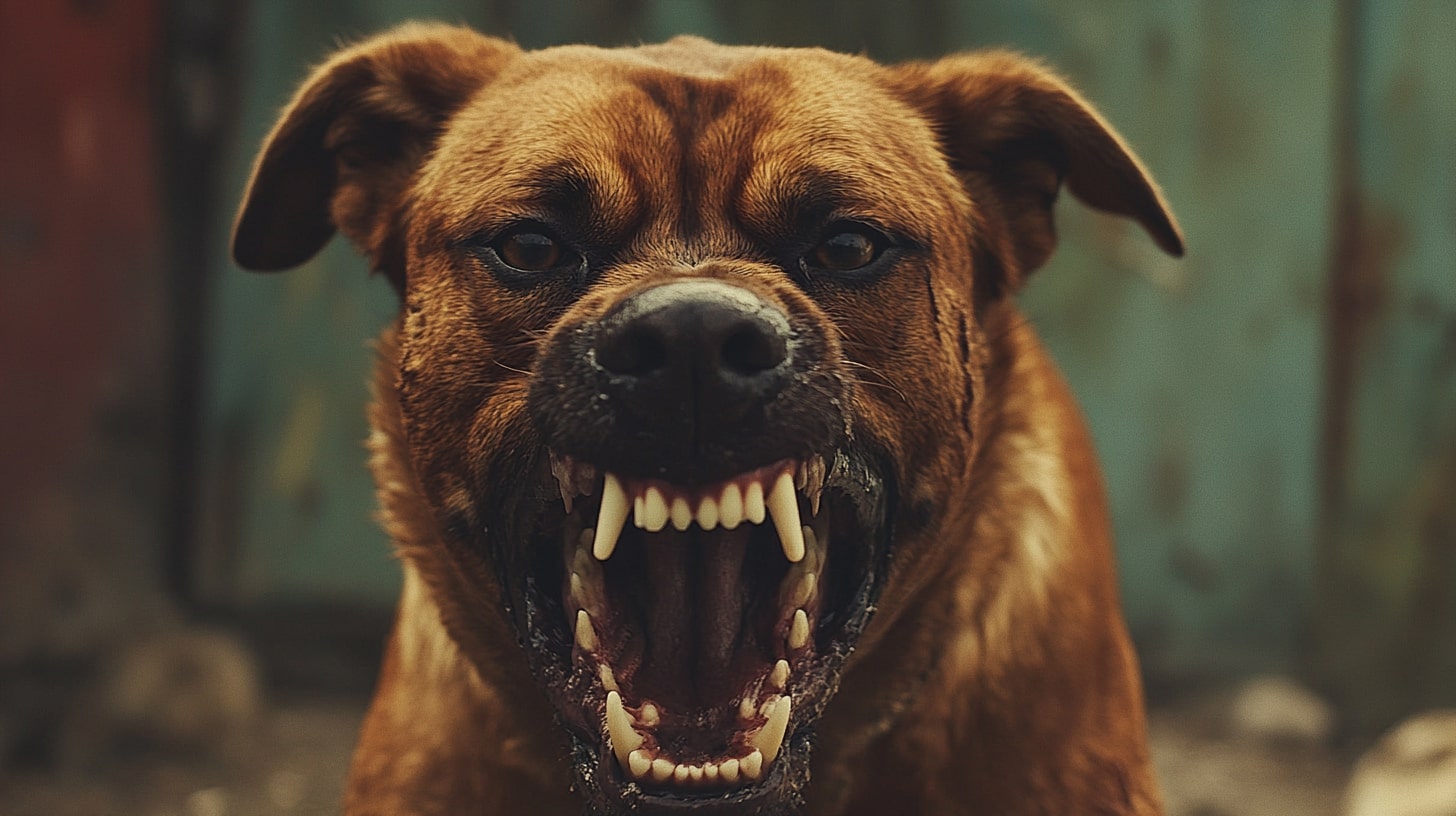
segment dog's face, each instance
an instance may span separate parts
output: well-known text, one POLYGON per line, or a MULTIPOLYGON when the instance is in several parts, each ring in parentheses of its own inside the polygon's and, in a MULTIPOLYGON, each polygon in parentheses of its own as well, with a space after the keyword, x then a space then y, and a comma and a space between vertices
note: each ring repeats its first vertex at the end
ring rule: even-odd
POLYGON ((279 269, 305 260, 339 227, 402 289, 397 391, 412 465, 442 531, 437 549, 408 553, 431 582, 451 634, 468 649, 473 620, 506 614, 571 744, 581 788, 599 812, 671 810, 688 804, 728 812, 776 812, 794 806, 807 779, 814 725, 830 703, 873 614, 892 617, 938 567, 946 509, 967 487, 985 394, 985 314, 1052 249, 1050 206, 1063 179, 1093 205, 1136 217, 1171 251, 1180 240, 1155 190, 1115 136, 1057 81, 1016 57, 995 56, 893 68, 825 51, 727 48, 692 39, 624 51, 573 47, 531 53, 459 30, 412 28, 348 51, 318 71, 270 139, 239 221, 234 253, 245 266, 279 269))

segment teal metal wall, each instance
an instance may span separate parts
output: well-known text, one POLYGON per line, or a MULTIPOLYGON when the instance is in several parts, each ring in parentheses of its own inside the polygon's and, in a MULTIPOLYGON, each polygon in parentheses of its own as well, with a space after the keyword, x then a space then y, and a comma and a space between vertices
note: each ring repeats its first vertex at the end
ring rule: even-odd
MULTIPOLYGON (((1161 182, 1188 234, 1188 258, 1165 259, 1135 227, 1063 200, 1061 250, 1022 298, 1086 408, 1109 476, 1128 615, 1150 669, 1172 673, 1285 666, 1310 657, 1320 621, 1348 619, 1323 633, 1328 644, 1356 621, 1372 619, 1372 649, 1393 624, 1415 633, 1407 650, 1433 644, 1453 677, 1456 568, 1456 254, 1456 4, 1435 0, 1370 3, 1225 0, 810 2, 687 0, 294 3, 254 0, 246 23, 243 109, 219 212, 230 214, 255 148, 293 86, 334 44, 412 17, 462 21, 532 46, 582 40, 606 43, 652 41, 685 31, 738 43, 819 44, 893 60, 1003 44, 1045 57, 1069 76, 1128 138, 1161 182)), ((217 247, 206 427, 205 578, 213 594, 244 600, 300 596, 389 599, 399 577, 375 525, 361 442, 371 337, 393 311, 393 296, 348 247, 338 243, 303 268, 277 277, 237 272, 217 247)), ((1320 658, 1335 675, 1361 661, 1336 648, 1320 658)))

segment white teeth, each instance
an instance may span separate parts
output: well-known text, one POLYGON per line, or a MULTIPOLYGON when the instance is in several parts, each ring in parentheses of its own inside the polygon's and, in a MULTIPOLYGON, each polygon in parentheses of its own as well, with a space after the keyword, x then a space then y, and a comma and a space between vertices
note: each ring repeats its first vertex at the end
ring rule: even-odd
POLYGON ((576 643, 586 652, 596 652, 597 640, 590 616, 585 609, 578 610, 575 631, 576 643))
POLYGON ((631 753, 642 746, 644 739, 632 726, 631 719, 625 710, 619 693, 615 690, 608 692, 606 704, 606 716, 608 731, 613 750, 621 767, 631 770, 631 753))
POLYGON ((704 778, 711 782, 717 781, 720 772, 718 764, 709 762, 703 766, 704 778))
POLYGON ((743 520, 743 501, 741 491, 737 484, 731 482, 724 490, 720 498, 718 510, 719 514, 719 520, 723 527, 730 530, 735 529, 743 520))
POLYGON ((766 504, 778 533, 785 556, 791 562, 798 562, 803 559, 805 552, 805 545, 792 475, 786 471, 779 476, 766 500, 766 504))
POLYGON ((702 780, 704 775, 704 770, 702 766, 688 766, 688 775, 691 782, 698 782, 702 780))
POLYGON ((788 600, 788 605, 794 607, 802 607, 812 597, 817 581, 816 573, 809 572, 802 575, 794 585, 788 600))
POLYGON ((686 531, 692 523, 694 517, 692 509, 685 498, 677 496, 672 503, 670 513, 673 526, 677 531, 686 531))
POLYGON ((735 758, 724 761, 719 767, 721 777, 725 782, 734 783, 739 779, 741 761, 735 758))
POLYGON ((633 506, 632 517, 634 525, 640 528, 644 527, 645 511, 645 503, 644 496, 639 495, 633 498, 633 506))
POLYGON ((809 625, 806 612, 801 608, 795 611, 788 637, 788 644, 791 649, 797 650, 806 647, 809 636, 809 625))
POLYGON ((746 696, 740 703, 739 708, 740 719, 745 720, 749 720, 753 718, 756 712, 757 706, 755 700, 750 696, 746 696))
POLYGON ((658 782, 662 782, 673 776, 675 769, 675 764, 668 760, 662 758, 658 758, 652 761, 651 771, 653 779, 658 782))
POLYGON ((625 491, 620 481, 612 473, 606 473, 604 479, 604 487, 593 546, 593 556, 603 562, 611 557, 619 538, 628 513, 629 507, 625 491))
POLYGON ((718 525, 719 519, 719 511, 716 503, 711 497, 706 497, 701 500, 696 517, 699 525, 704 530, 712 530, 718 525))
POLYGON ((619 688, 615 680, 614 674, 611 668, 604 663, 599 666, 599 678, 604 689, 611 693, 619 692, 619 688))
POLYGON ((652 766, 652 760, 644 750, 639 749, 631 752, 629 756, 629 765, 628 769, 633 777, 640 779, 647 775, 652 766))
POLYGON ((763 763, 763 755, 759 750, 755 750, 741 760, 740 767, 742 773, 744 777, 750 780, 757 780, 761 774, 763 763))
POLYGON ((780 696, 768 716, 767 723, 750 738, 751 744, 762 753, 762 760, 766 763, 771 763, 779 753, 789 720, 792 706, 790 696, 780 696))
POLYGON ((780 691, 784 689, 788 679, 790 671, 789 663, 785 660, 780 659, 776 664, 769 677, 769 683, 775 688, 780 691))
POLYGON ((756 480, 748 484, 744 491, 743 504, 743 513, 746 520, 753 524, 760 524, 766 519, 766 511, 762 484, 756 480))
POLYGON ((689 779, 689 767, 685 765, 678 765, 675 769, 673 775, 674 780, 679 784, 684 783, 689 779))
POLYGON ((649 727, 656 726, 660 721, 660 714, 656 706, 651 703, 644 703, 641 708, 639 719, 641 723, 649 727))
POLYGON ((668 522, 668 508, 663 495, 657 487, 649 487, 646 491, 643 500, 642 521, 641 525, 649 532, 659 532, 668 522))

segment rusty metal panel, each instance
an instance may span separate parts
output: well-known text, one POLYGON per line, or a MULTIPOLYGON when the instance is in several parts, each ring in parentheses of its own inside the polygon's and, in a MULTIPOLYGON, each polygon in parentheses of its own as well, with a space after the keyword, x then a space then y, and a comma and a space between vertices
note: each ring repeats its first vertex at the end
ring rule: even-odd
POLYGON ((1406 0, 1377 4, 1347 3, 1350 31, 1345 99, 1345 167, 1340 179, 1339 242, 1334 251, 1329 319, 1327 421, 1321 482, 1327 514, 1318 563, 1320 639, 1316 667, 1359 731, 1376 730, 1412 707, 1456 704, 1456 545, 1456 138, 1456 47, 1456 6, 1439 0, 1406 0))

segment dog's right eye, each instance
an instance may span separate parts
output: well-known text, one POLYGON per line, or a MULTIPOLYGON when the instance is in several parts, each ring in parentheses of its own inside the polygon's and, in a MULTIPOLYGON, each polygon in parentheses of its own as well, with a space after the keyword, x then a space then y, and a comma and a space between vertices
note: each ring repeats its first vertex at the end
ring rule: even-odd
POLYGON ((510 233, 498 239, 491 245, 502 262, 517 270, 529 272, 538 272, 550 270, 560 264, 565 253, 559 241, 547 234, 528 230, 523 230, 510 233))

